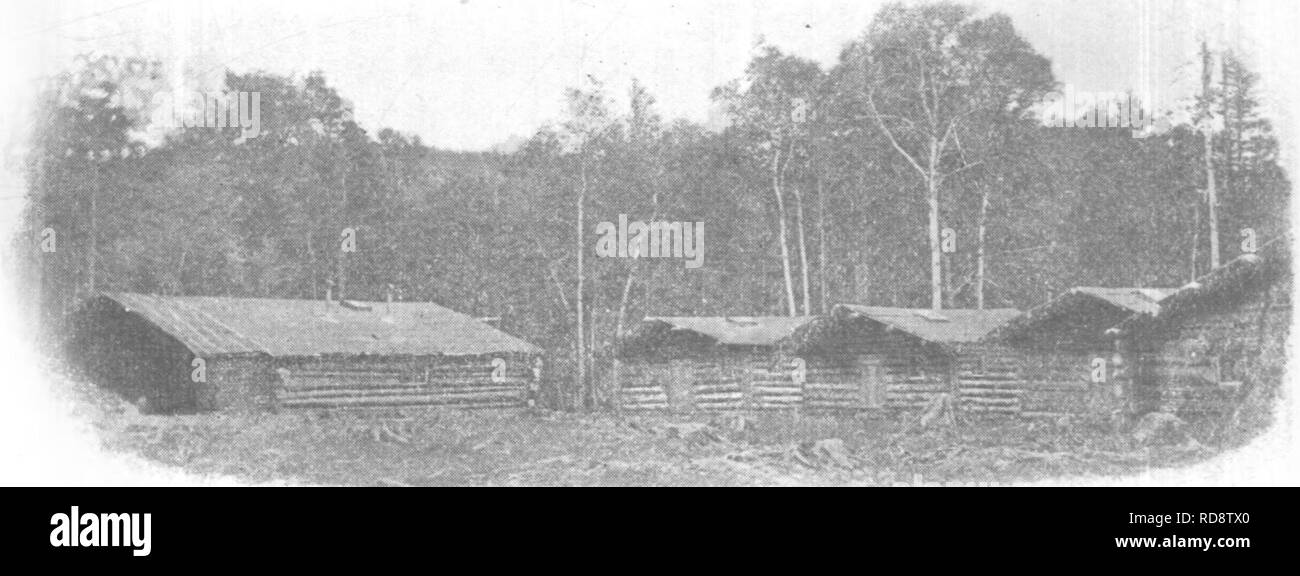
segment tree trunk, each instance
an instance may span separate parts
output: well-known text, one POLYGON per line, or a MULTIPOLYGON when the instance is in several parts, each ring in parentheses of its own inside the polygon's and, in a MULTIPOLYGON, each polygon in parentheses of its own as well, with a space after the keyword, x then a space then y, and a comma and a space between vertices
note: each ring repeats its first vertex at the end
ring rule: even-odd
MULTIPOLYGON (((340 248, 337 253, 337 268, 336 272, 338 288, 338 299, 340 302, 346 298, 346 290, 347 286, 346 275, 346 263, 347 253, 340 248)), ((339 215, 340 229, 347 227, 348 194, 345 180, 342 174, 340 174, 339 181, 341 196, 340 210, 339 215)), ((354 228, 353 242, 357 241, 354 228)))
POLYGON ((580 186, 577 204, 577 240, 576 244, 577 268, 576 310, 577 324, 576 332, 577 388, 583 396, 584 403, 589 399, 589 393, 586 383, 585 348, 585 309, 584 288, 585 272, 584 268, 585 256, 584 246, 585 242, 585 200, 587 189, 587 179, 585 157, 580 162, 580 186))
POLYGON ((97 228, 97 204, 98 190, 105 181, 100 164, 92 159, 94 166, 95 182, 90 190, 89 239, 86 262, 87 270, 87 285, 88 291, 87 296, 93 296, 97 290, 97 239, 98 235, 97 228))
POLYGON ((780 152, 778 147, 773 157, 772 170, 772 188, 777 202, 778 212, 778 228, 788 315, 793 317, 797 315, 790 261, 788 242, 788 234, 786 220, 786 211, 781 186, 780 152))
POLYGON ((1200 213, 1200 201, 1199 197, 1194 204, 1194 214, 1190 270, 1190 277, 1189 282, 1195 281, 1198 277, 1199 241, 1200 213))
MULTIPOLYGON (((616 342, 620 342, 624 334, 624 329, 626 313, 630 299, 630 292, 636 276, 637 268, 637 259, 630 263, 630 269, 626 278, 622 292, 616 320, 615 332, 616 342)), ((657 221, 660 211, 659 193, 657 191, 652 194, 652 203, 653 207, 650 220, 652 222, 657 221)), ((662 170, 660 170, 656 182, 663 177, 662 170)))
POLYGON ((803 314, 808 316, 811 312, 810 276, 807 252, 804 219, 803 198, 799 188, 795 186, 793 190, 796 202, 797 231, 800 255, 802 291, 803 314))
POLYGON ((1212 130, 1207 119, 1207 123, 1204 133, 1206 174, 1207 184, 1206 192, 1207 210, 1207 218, 1209 222, 1210 248, 1211 269, 1218 269, 1220 262, 1220 250, 1217 211, 1217 198, 1213 160, 1212 130))
POLYGON ((931 309, 938 310, 943 309, 942 296, 942 257, 940 233, 939 206, 939 185, 937 173, 938 159, 938 143, 936 138, 931 137, 928 170, 926 181, 928 189, 931 291, 931 309))
POLYGON ((1203 115, 1201 119, 1203 123, 1204 153, 1206 180, 1207 217, 1209 226, 1211 270, 1218 269, 1220 262, 1220 257, 1217 212, 1217 195, 1215 187, 1215 178, 1213 162, 1213 139, 1212 107, 1210 89, 1211 84, 1212 56, 1205 41, 1202 41, 1202 49, 1203 115))
POLYGON ((989 194, 987 188, 982 189, 977 233, 976 272, 975 287, 976 291, 977 309, 981 310, 985 309, 985 243, 987 214, 989 203, 989 194))
POLYGON ((818 260, 820 310, 822 314, 828 314, 827 263, 826 222, 827 217, 825 205, 824 190, 822 179, 818 175, 816 184, 818 197, 818 233, 819 237, 818 260))

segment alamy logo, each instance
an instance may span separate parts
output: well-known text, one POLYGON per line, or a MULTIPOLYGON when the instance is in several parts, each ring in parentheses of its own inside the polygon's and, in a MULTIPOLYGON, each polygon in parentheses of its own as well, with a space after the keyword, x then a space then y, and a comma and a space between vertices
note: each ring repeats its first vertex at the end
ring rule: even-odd
POLYGON ((132 547, 134 556, 149 556, 151 549, 150 539, 151 523, 151 513, 119 513, 81 514, 78 506, 72 506, 69 514, 56 513, 51 516, 50 524, 53 528, 50 534, 50 544, 54 547, 132 547))
POLYGON ((598 223, 594 232, 602 237, 597 240, 596 252, 599 257, 612 257, 635 258, 643 257, 662 258, 672 257, 686 259, 685 268, 696 269, 702 266, 704 255, 703 222, 689 222, 637 221, 629 222, 625 214, 620 214, 618 224, 606 221, 598 223))
POLYGON ((1090 92, 1076 91, 1072 85, 1066 85, 1064 92, 1050 92, 1043 97, 1042 124, 1049 127, 1100 128, 1131 128, 1134 139, 1166 133, 1172 126, 1167 118, 1156 119, 1147 99, 1132 93, 1090 92))
POLYGON ((195 93, 180 98, 168 92, 159 93, 154 96, 154 111, 151 119, 155 125, 170 128, 241 128, 241 139, 246 140, 260 136, 261 116, 260 92, 241 92, 195 93))

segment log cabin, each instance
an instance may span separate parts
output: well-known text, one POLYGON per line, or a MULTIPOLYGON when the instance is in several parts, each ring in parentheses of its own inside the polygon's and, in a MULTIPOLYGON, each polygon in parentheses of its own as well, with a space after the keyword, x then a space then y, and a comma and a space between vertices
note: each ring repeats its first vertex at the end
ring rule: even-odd
POLYGON ((747 317, 724 316, 720 317, 648 317, 632 328, 619 344, 618 364, 614 372, 614 385, 619 392, 619 408, 630 411, 669 410, 674 412, 796 408, 803 404, 803 371, 797 364, 791 351, 796 333, 813 322, 816 317, 751 316, 747 317))
POLYGON ((103 293, 85 302, 75 314, 67 351, 74 364, 93 381, 144 403, 150 412, 250 411, 298 408, 389 407, 436 405, 472 407, 511 407, 529 404, 540 373, 541 349, 461 313, 431 303, 402 302, 367 303, 352 301, 170 296, 129 293, 103 293))
POLYGON ((835 307, 828 320, 809 329, 801 350, 810 363, 823 367, 833 374, 845 374, 857 384, 867 408, 885 408, 895 412, 927 407, 944 396, 957 401, 955 405, 964 411, 982 413, 1016 408, 983 375, 988 371, 1015 369, 1012 360, 995 356, 982 342, 987 335, 1019 316, 1021 311, 1013 309, 966 310, 962 309, 931 310, 842 304, 835 307))
MULTIPOLYGON (((619 389, 623 410, 721 411, 798 409, 808 412, 855 412, 865 410, 905 410, 924 407, 943 394, 959 397, 958 369, 968 346, 975 346, 985 335, 1021 314, 1018 310, 941 310, 877 307, 841 304, 825 317, 696 317, 648 318, 633 329, 620 348, 619 389)), ((978 397, 970 409, 978 410, 986 399, 978 397)))
POLYGON ((1257 390, 1272 395, 1279 391, 1286 373, 1286 346, 1292 311, 1292 277, 1289 236, 1283 236, 1261 245, 1256 253, 1243 254, 1164 298, 1157 312, 1135 313, 1109 331, 1119 339, 1121 352, 1136 368, 1133 412, 1137 414, 1159 411, 1190 418, 1221 415, 1236 410, 1242 400, 1257 390))
MULTIPOLYGON (((986 355, 1015 359, 1000 376, 995 370, 984 370, 985 388, 1003 392, 1002 397, 1014 398, 1021 415, 1054 417, 1085 414, 1108 414, 1124 409, 1131 398, 1132 369, 1124 363, 1109 329, 1134 314, 1156 314, 1160 302, 1175 290, 1169 288, 1076 287, 1027 312, 990 334, 982 344, 986 355)), ((968 370, 967 387, 971 388, 981 377, 968 370)))

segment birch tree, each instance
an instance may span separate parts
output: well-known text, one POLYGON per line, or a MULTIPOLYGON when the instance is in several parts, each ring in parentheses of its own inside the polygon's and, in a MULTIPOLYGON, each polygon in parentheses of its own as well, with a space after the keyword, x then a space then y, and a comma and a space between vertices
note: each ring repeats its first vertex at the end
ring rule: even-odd
POLYGON ((940 212, 945 181, 979 165, 980 134, 1000 117, 1024 117, 1052 83, 1049 63, 1018 36, 1008 17, 998 14, 978 19, 973 8, 947 2, 911 7, 896 4, 885 7, 874 20, 862 41, 845 53, 857 55, 849 64, 857 68, 866 105, 863 122, 873 125, 919 177, 926 198, 929 245, 930 304, 933 309, 943 308, 943 281, 940 212))
POLYGON ((594 388, 588 377, 588 360, 586 276, 586 207, 593 177, 592 172, 604 156, 603 144, 612 123, 606 97, 601 86, 597 84, 587 90, 570 89, 567 94, 569 120, 564 123, 562 135, 566 152, 576 157, 577 169, 575 176, 575 229, 576 283, 574 302, 576 316, 575 341, 577 374, 575 384, 582 395, 582 403, 590 409, 594 403, 594 388))
POLYGON ((803 170, 807 160, 807 141, 808 118, 811 113, 810 99, 822 76, 820 68, 813 62, 785 54, 771 45, 759 45, 759 55, 750 62, 743 81, 731 83, 714 91, 714 99, 726 104, 734 126, 744 141, 744 146, 753 165, 763 171, 776 208, 777 232, 784 285, 785 308, 789 316, 799 315, 793 276, 790 241, 790 217, 786 195, 794 193, 803 290, 804 314, 810 313, 810 304, 806 242, 803 230, 803 194, 790 186, 792 179, 803 170))

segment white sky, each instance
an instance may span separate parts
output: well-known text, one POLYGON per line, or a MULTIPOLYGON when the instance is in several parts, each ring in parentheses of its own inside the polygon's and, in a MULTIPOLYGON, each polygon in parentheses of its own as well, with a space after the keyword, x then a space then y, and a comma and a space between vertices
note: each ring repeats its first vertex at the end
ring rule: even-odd
MULTIPOLYGON (((741 75, 755 39, 761 35, 786 50, 832 66, 843 44, 861 33, 881 2, 823 0, 785 1, 737 0, 666 2, 643 0, 547 0, 492 2, 482 0, 258 2, 198 2, 171 0, 48 1, 23 8, 22 17, 0 27, 16 48, 7 56, 31 79, 66 66, 74 54, 92 51, 153 57, 172 65, 182 61, 192 75, 207 71, 216 83, 223 67, 290 74, 319 69, 355 106, 358 121, 373 132, 385 126, 420 135, 427 142, 450 148, 483 149, 513 136, 525 136, 561 114, 563 89, 597 77, 620 99, 634 75, 650 87, 665 116, 707 120, 711 88, 741 75)), ((1282 99, 1295 100, 1297 3, 1224 0, 1007 0, 977 2, 984 9, 1009 13, 1022 35, 1053 61, 1057 78, 1079 90, 1101 92, 1140 88, 1142 62, 1150 63, 1153 87, 1164 105, 1190 92, 1196 82, 1195 47, 1201 36, 1242 46, 1262 75, 1270 112, 1284 137, 1291 134, 1292 116, 1283 116, 1282 99), (1152 49, 1144 58, 1139 41, 1141 6, 1149 6, 1152 49)))

